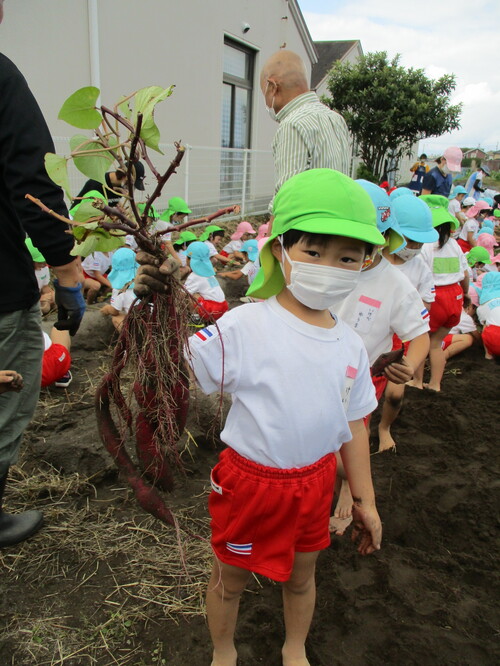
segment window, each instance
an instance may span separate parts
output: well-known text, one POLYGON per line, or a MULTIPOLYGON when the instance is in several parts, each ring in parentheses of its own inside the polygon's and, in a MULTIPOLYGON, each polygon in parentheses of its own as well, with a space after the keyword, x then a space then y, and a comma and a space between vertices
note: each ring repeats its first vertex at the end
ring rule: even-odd
POLYGON ((221 125, 221 198, 230 199, 242 196, 245 181, 247 153, 243 149, 250 147, 250 130, 253 78, 254 52, 239 44, 226 39, 224 45, 223 74, 223 87, 221 125), (242 149, 240 150, 223 150, 225 149, 242 149))

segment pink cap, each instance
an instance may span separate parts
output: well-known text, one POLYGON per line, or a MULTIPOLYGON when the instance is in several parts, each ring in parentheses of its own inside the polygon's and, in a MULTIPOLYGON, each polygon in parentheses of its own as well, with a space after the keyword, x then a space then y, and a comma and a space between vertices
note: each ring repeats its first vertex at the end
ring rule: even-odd
POLYGON ((497 242, 493 234, 485 233, 480 233, 477 237, 476 241, 477 245, 482 247, 486 249, 489 253, 491 258, 493 259, 493 249, 497 246, 497 242))
POLYGON ((492 258, 492 263, 500 263, 500 253, 498 254, 492 258))
POLYGON ((264 223, 259 226, 258 232, 256 238, 257 242, 258 241, 267 236, 268 234, 269 223, 264 223))
POLYGON ((482 210, 489 209, 490 207, 488 203, 484 201, 480 200, 479 199, 466 213, 466 215, 470 218, 472 218, 482 210))
POLYGON ((246 221, 241 221, 238 225, 235 232, 231 236, 231 240, 239 240, 244 233, 248 233, 255 234, 256 232, 252 227, 250 223, 246 221))
POLYGON ((446 159, 448 168, 454 172, 461 172, 461 162, 463 158, 462 150, 459 147, 453 146, 448 148, 444 151, 443 155, 446 159))
POLYGON ((259 253, 262 249, 262 248, 266 243, 269 239, 268 237, 263 237, 258 240, 258 245, 259 253))
POLYGON ((470 297, 472 304, 476 306, 477 308, 479 305, 479 295, 477 291, 474 287, 474 286, 470 285, 469 288, 468 292, 468 296, 470 297))

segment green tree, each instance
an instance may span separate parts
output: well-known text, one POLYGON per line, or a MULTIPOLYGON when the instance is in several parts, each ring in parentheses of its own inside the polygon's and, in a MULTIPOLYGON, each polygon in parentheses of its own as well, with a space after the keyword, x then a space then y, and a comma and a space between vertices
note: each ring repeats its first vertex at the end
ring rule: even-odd
POLYGON ((410 154, 415 141, 433 136, 438 136, 460 127, 461 104, 450 106, 450 96, 456 85, 455 76, 447 74, 437 80, 428 79, 422 69, 406 69, 399 64, 400 54, 389 60, 386 52, 373 52, 361 57, 356 63, 335 63, 330 72, 328 87, 332 97, 322 100, 329 106, 342 114, 358 147, 358 153, 367 169, 380 178, 384 172, 386 157, 391 157, 396 168, 403 155, 410 154))

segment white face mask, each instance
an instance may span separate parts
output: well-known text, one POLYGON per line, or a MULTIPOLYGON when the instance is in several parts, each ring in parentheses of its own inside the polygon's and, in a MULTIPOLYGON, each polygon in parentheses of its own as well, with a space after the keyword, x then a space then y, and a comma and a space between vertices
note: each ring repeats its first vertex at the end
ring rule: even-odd
POLYGON ((447 175, 451 173, 449 168, 446 163, 441 169, 442 173, 445 175, 447 175))
POLYGON ((411 248, 406 247, 393 253, 405 262, 409 261, 416 256, 421 253, 422 248, 415 248, 417 249, 411 248))
MULTIPOLYGON (((296 299, 304 305, 315 310, 324 310, 338 307, 353 290, 357 284, 361 271, 355 271, 341 268, 312 264, 291 260, 282 244, 283 255, 291 266, 290 281, 287 287, 296 299)), ((283 262, 281 266, 284 275, 285 275, 283 262)))
MULTIPOLYGON (((277 117, 277 115, 274 109, 274 104, 275 96, 273 96, 271 104, 271 107, 268 107, 266 103, 266 109, 268 113, 272 120, 278 122, 277 117)), ((264 99, 266 97, 267 91, 269 85, 269 81, 268 80, 266 87, 264 95, 264 99)))

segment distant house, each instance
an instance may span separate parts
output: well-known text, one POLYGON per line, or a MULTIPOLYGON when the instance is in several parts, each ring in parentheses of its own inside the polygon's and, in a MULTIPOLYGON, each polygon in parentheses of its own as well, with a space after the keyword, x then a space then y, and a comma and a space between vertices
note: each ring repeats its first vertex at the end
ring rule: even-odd
POLYGON ((488 158, 488 154, 486 152, 479 148, 474 148, 476 149, 471 149, 465 152, 463 155, 464 158, 477 159, 484 160, 482 159, 488 158))

